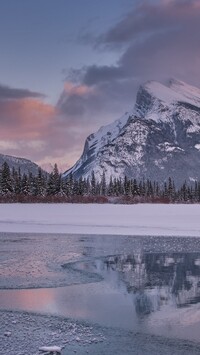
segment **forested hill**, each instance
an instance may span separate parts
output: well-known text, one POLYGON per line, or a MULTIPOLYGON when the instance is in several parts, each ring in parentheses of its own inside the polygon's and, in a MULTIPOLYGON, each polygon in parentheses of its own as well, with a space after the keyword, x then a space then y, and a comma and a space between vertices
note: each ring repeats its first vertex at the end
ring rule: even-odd
POLYGON ((123 179, 119 178, 111 179, 107 184, 104 172, 101 179, 97 181, 93 172, 91 178, 83 179, 82 177, 75 179, 71 173, 64 180, 59 172, 56 163, 51 174, 47 174, 40 168, 35 176, 31 172, 22 174, 20 169, 10 168, 7 162, 4 162, 0 171, 0 201, 3 202, 108 202, 119 203, 160 202, 164 203, 189 202, 196 203, 200 202, 200 182, 196 182, 191 185, 185 182, 178 188, 170 176, 162 186, 157 181, 145 180, 130 179, 126 177, 123 179))

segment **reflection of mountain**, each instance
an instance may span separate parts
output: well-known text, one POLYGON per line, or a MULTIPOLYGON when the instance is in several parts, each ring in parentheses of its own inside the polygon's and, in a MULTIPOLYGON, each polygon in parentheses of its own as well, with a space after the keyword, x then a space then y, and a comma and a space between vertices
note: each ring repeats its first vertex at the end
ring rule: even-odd
POLYGON ((105 271, 117 274, 118 281, 126 285, 127 292, 133 294, 135 309, 138 315, 145 315, 157 310, 164 304, 172 303, 179 307, 183 307, 191 304, 200 302, 200 254, 194 253, 186 253, 182 254, 178 253, 168 254, 150 254, 123 255, 106 257, 100 267, 105 271))

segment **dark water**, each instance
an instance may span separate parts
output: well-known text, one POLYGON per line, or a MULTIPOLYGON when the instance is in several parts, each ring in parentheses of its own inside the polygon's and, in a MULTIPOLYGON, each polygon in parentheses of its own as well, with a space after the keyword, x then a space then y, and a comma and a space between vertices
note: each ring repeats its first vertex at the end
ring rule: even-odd
MULTIPOLYGON (((56 258, 56 263, 60 262, 57 273, 68 280, 68 286, 54 288, 38 287, 36 278, 34 287, 30 289, 1 289, 0 294, 0 309, 16 309, 61 315, 76 319, 80 319, 103 325, 147 333, 194 340, 199 341, 200 335, 200 240, 196 238, 128 237, 100 236, 89 237, 85 236, 62 236, 60 242, 65 251, 61 256, 56 258), (68 260, 69 252, 72 257, 68 260)), ((41 263, 40 254, 36 249, 31 251, 34 235, 29 239, 28 234, 25 241, 21 241, 21 248, 24 244, 31 254, 32 262, 37 255, 37 261, 41 263)), ((52 248, 60 241, 58 235, 53 241, 52 236, 47 236, 45 242, 49 242, 45 248, 43 238, 38 241, 38 251, 42 242, 43 250, 48 250, 50 243, 52 248)), ((18 269, 22 273, 23 267, 27 270, 28 266, 23 265, 23 260, 19 261, 15 264, 10 275, 11 280, 18 269)), ((43 270, 39 281, 43 280, 45 286, 51 278, 51 273, 43 270)), ((48 252, 45 253, 48 261, 45 261, 46 268, 51 270, 54 281, 55 273, 55 268, 48 258, 48 252)), ((10 243, 10 255, 17 257, 15 248, 10 243)), ((8 286, 12 284, 8 276, 8 286)), ((34 261, 31 266, 34 268, 34 261)))

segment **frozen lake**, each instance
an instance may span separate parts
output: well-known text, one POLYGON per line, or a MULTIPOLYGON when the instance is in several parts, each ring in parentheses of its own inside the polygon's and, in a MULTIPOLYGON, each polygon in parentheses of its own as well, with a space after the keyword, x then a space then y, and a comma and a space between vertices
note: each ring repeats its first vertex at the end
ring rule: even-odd
MULTIPOLYGON (((55 345, 64 344, 56 316, 72 320, 78 325, 63 325, 71 335, 66 347, 66 354, 72 354, 75 350, 79 353, 106 354, 106 336, 112 346, 109 352, 115 351, 113 347, 117 340, 121 342, 117 346, 120 355, 126 343, 128 347, 124 350, 127 355, 132 348, 130 344, 139 344, 138 353, 160 354, 184 354, 186 350, 191 354, 199 353, 200 313, 200 239, 196 237, 173 237, 93 235, 10 233, 0 233, 0 308, 2 312, 0 327, 2 333, 11 331, 12 335, 8 337, 2 337, 5 343, 4 354, 28 354, 26 349, 24 353, 16 350, 17 344, 12 332, 18 332, 24 340, 24 328, 31 327, 35 324, 41 335, 49 324, 56 329, 42 338, 47 339, 50 343, 50 334, 57 334, 53 339, 55 345), (150 344, 147 352, 144 347, 146 343, 150 344), (81 333, 84 339, 77 340, 81 333), (116 338, 119 331, 122 338, 116 338), (91 346, 86 348, 87 340, 91 346), (88 335, 88 323, 91 328, 88 335), (169 345, 166 339, 171 339, 169 345), (184 344, 178 339, 184 339, 184 344), (76 331, 71 331, 74 326, 76 331)), ((39 334, 33 344, 34 351, 29 354, 37 354, 39 334)))
POLYGON ((38 355, 40 346, 54 345, 62 347, 62 355, 81 354, 101 355, 106 354, 133 354, 133 349, 139 355, 199 354, 200 350, 199 338, 200 328, 199 286, 200 266, 200 205, 123 205, 33 204, 0 204, 0 341, 2 355, 38 355))
POLYGON ((162 236, 195 236, 200 237, 200 204, 177 204, 147 204, 125 205, 103 204, 0 204, 0 231, 4 232, 37 233, 53 233, 99 235, 143 235, 162 236))

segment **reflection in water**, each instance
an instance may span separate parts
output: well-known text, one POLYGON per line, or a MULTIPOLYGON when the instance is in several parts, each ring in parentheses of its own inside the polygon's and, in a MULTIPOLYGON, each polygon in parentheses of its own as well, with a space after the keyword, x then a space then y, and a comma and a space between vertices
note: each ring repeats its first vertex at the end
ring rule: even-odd
POLYGON ((131 255, 126 255, 110 256, 106 258, 97 260, 93 264, 93 268, 91 269, 91 265, 87 263, 82 264, 81 268, 85 270, 91 270, 101 273, 105 278, 109 277, 112 281, 115 280, 116 287, 120 287, 120 284, 124 284, 128 294, 132 294, 136 313, 140 316, 147 315, 154 311, 159 310, 163 305, 172 304, 177 307, 183 307, 200 302, 200 253, 189 253, 179 254, 181 253, 168 254, 138 253, 131 255))
POLYGON ((40 312, 46 312, 78 319, 82 319, 105 325, 127 328, 135 331, 152 333, 198 340, 200 327, 200 286, 200 253, 178 253, 140 252, 138 247, 137 252, 99 257, 87 256, 83 256, 82 261, 67 263, 64 267, 63 276, 67 267, 67 276, 71 272, 76 274, 84 283, 60 288, 16 290, 0 290, 0 308, 15 309, 40 312), (90 283, 85 284, 86 276, 90 283))

